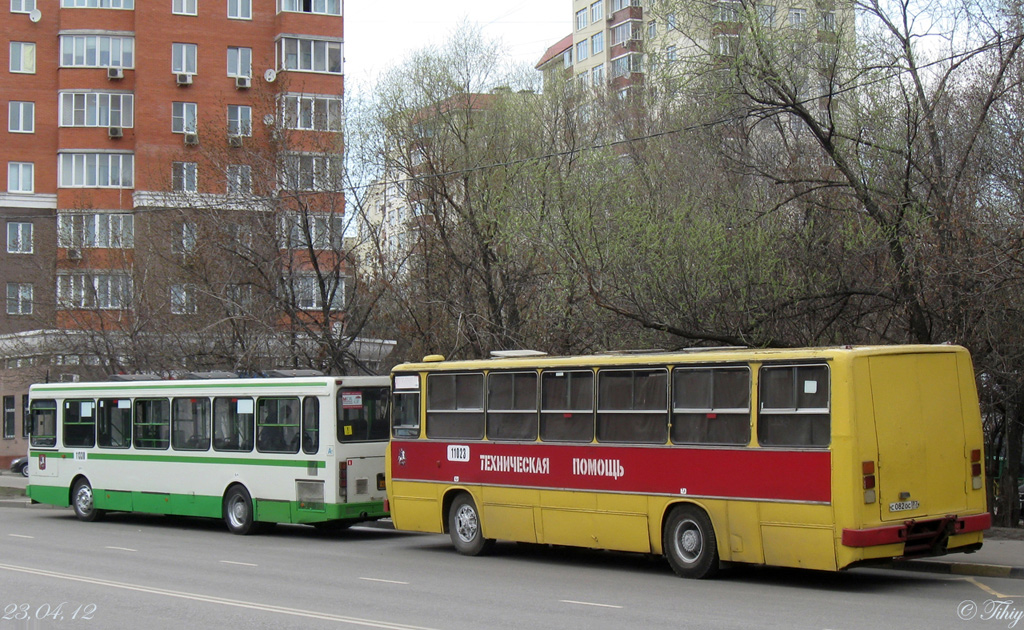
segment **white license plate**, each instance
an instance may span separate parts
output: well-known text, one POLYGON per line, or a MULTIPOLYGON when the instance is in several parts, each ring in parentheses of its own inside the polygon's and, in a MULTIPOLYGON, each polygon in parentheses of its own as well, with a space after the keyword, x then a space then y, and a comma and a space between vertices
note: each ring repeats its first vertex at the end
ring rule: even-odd
POLYGON ((890 504, 889 507, 890 512, 895 512, 913 510, 919 509, 920 505, 918 501, 905 501, 903 502, 895 502, 890 504))

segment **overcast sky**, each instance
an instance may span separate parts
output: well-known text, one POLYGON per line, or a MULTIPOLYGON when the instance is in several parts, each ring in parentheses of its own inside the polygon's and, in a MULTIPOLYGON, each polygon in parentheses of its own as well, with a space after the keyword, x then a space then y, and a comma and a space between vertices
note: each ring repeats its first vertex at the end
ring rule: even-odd
POLYGON ((462 21, 479 26, 485 38, 502 40, 510 58, 534 65, 547 48, 572 31, 572 2, 568 0, 443 0, 344 0, 345 81, 368 86, 381 71, 398 64, 411 52, 432 45, 441 45, 462 21))

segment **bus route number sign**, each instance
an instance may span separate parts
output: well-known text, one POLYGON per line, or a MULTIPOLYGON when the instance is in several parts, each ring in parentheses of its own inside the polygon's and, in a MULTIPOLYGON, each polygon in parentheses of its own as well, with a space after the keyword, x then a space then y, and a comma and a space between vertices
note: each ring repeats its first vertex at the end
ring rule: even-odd
POLYGON ((470 459, 470 447, 463 445, 448 445, 447 452, 448 461, 457 462, 468 462, 470 459))

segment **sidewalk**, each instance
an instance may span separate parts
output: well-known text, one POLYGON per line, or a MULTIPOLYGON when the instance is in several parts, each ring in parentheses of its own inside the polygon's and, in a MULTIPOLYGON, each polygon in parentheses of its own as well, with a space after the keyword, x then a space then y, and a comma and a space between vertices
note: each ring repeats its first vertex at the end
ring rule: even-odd
MULTIPOLYGON (((934 558, 907 560, 897 560, 878 566, 879 568, 970 576, 1024 579, 1024 529, 993 528, 985 532, 983 548, 971 554, 960 553, 934 558)), ((0 474, 0 508, 28 507, 32 505, 29 499, 17 491, 26 487, 29 480, 4 469, 0 474)))

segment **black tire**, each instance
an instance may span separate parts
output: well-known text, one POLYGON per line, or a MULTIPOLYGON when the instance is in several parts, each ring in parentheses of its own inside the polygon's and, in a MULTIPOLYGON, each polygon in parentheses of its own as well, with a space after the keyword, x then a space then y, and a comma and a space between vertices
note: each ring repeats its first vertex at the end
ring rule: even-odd
POLYGON ((95 508, 93 492, 90 483, 84 479, 79 479, 74 485, 72 493, 72 506, 76 516, 80 521, 87 522, 93 522, 103 517, 104 511, 95 508))
POLYGON ((250 494, 243 486, 233 486, 225 495, 223 506, 223 517, 228 530, 232 533, 238 535, 247 535, 256 532, 253 503, 250 494))
POLYGON ((675 573, 681 577, 695 579, 712 578, 718 571, 720 567, 716 536, 710 519, 702 509, 692 505, 682 505, 673 509, 668 515, 663 532, 663 546, 664 554, 675 573))
POLYGON ((27 461, 20 469, 20 472, 23 477, 29 477, 29 465, 27 461))
POLYGON ((493 548, 495 540, 484 538, 482 534, 482 523, 476 506, 471 496, 465 493, 460 493, 452 502, 448 515, 448 527, 451 540, 454 546, 459 553, 470 556, 487 555, 493 548))

